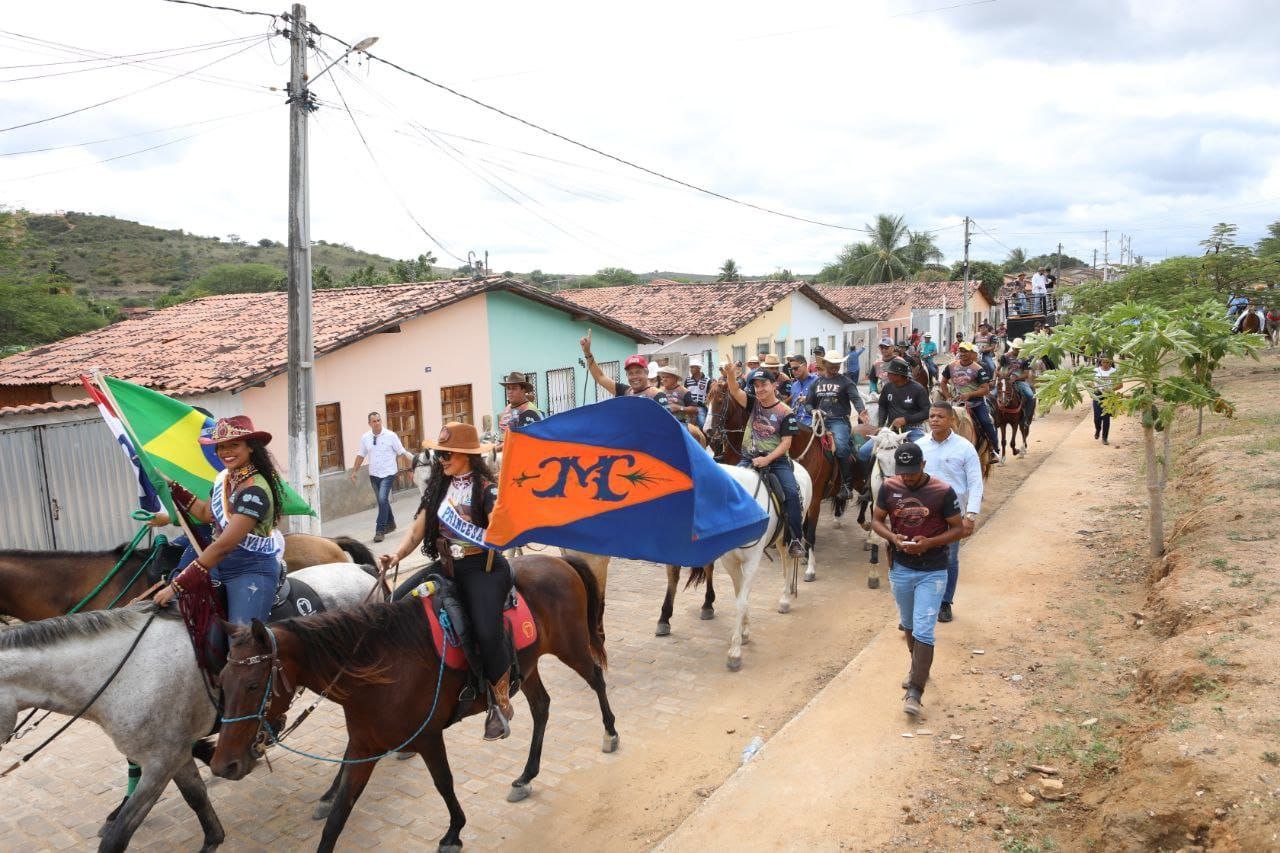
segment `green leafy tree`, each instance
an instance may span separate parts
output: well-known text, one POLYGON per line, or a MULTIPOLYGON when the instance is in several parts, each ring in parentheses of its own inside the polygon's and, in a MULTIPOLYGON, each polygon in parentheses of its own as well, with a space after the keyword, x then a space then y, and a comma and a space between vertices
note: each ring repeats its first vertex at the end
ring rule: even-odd
POLYGON ((1123 276, 1107 281, 1096 280, 1084 282, 1071 289, 1071 309, 1073 313, 1100 314, 1113 305, 1125 302, 1144 302, 1168 309, 1217 297, 1217 292, 1211 282, 1205 280, 1203 258, 1178 257, 1148 267, 1132 270, 1123 276))
POLYGON ((1002 271, 1008 273, 1015 273, 1028 271, 1029 267, 1029 262, 1025 250, 1020 247, 1014 247, 1002 263, 1002 271))
POLYGON ((1276 221, 1267 226, 1268 234, 1259 241, 1256 247, 1256 255, 1260 257, 1269 258, 1280 256, 1280 221, 1276 221))
POLYGON ((725 261, 720 268, 717 280, 723 282, 735 282, 740 280, 740 273, 736 262, 731 258, 725 261))
POLYGON ((332 274, 328 266, 322 264, 313 267, 312 272, 312 284, 314 289, 331 289, 335 287, 335 282, 332 274))
POLYGON ((244 263, 242 264, 220 264, 212 267, 192 283, 191 290, 215 295, 236 293, 265 292, 282 289, 285 285, 286 274, 278 268, 268 264, 244 263))
POLYGON ((846 246, 832 263, 824 267, 816 277, 818 281, 840 284, 861 284, 880 283, 906 279, 921 271, 928 265, 942 260, 943 256, 935 244, 933 236, 925 232, 913 232, 907 227, 904 217, 899 215, 879 214, 874 222, 866 226, 871 236, 868 240, 846 246))
POLYGON ((773 281, 780 281, 789 282, 795 280, 795 277, 790 269, 782 268, 769 275, 766 280, 773 281))
POLYGON ((378 271, 373 263, 368 263, 353 271, 348 277, 345 283, 346 286, 374 286, 387 284, 389 280, 387 274, 378 271))
MULTIPOLYGON (((992 302, 996 301, 1004 281, 1003 275, 1000 266, 992 262, 986 261, 970 261, 969 268, 970 282, 977 282, 985 294, 992 302)), ((952 265, 949 271, 949 279, 955 281, 963 281, 964 271, 964 263, 960 261, 952 265)))
MULTIPOLYGON (((1217 302, 1170 310, 1150 303, 1123 302, 1099 314, 1076 315, 1068 325, 1058 327, 1052 335, 1029 335, 1024 354, 1031 359, 1047 356, 1056 363, 1066 365, 1070 354, 1092 359, 1103 354, 1114 354, 1116 369, 1111 387, 1102 395, 1101 404, 1111 414, 1138 417, 1142 425, 1148 498, 1149 553, 1156 558, 1164 551, 1163 491, 1171 456, 1170 434, 1179 408, 1200 406, 1229 417, 1235 411, 1212 384, 1212 369, 1205 368, 1229 356, 1256 355, 1262 341, 1259 335, 1233 335, 1228 324, 1213 318, 1221 310, 1217 302), (1163 453, 1157 451, 1156 432, 1162 432, 1163 453)), ((1037 396, 1047 411, 1057 404, 1071 410, 1093 392, 1093 368, 1088 363, 1046 371, 1037 379, 1037 396)))

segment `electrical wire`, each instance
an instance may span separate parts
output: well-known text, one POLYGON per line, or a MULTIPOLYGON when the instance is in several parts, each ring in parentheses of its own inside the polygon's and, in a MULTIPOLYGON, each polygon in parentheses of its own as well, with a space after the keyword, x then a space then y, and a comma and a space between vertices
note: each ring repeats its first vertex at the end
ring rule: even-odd
MULTIPOLYGON (((213 123, 265 111, 263 108, 237 113, 229 114, 213 118, 179 124, 108 138, 36 148, 4 152, 0 152, 0 157, 5 157, 39 153, 44 153, 72 148, 86 147, 140 137, 173 130, 213 123)), ((264 109, 275 109, 274 105, 264 109)))
POLYGON ((51 116, 0 128, 0 133, 7 132, 50 122, 116 102, 191 75, 199 71, 228 60, 258 46, 271 36, 262 36, 257 40, 232 52, 203 65, 120 95, 51 116))
POLYGON ((164 0, 162 1, 176 4, 193 6, 213 10, 222 11, 226 11, 248 16, 259 16, 271 18, 273 20, 278 20, 279 14, 236 8, 227 6, 215 5, 198 2, 195 0, 164 0))
MULTIPOLYGON (((123 61, 92 67, 77 68, 55 72, 30 75, 12 78, 0 79, 0 83, 12 83, 55 78, 123 67, 136 66, 144 66, 152 60, 148 58, 128 59, 123 61)), ((255 35, 226 41, 192 49, 179 49, 164 55, 153 58, 166 59, 171 59, 205 52, 234 44, 241 44, 259 37, 255 35)))
MULTIPOLYGON (((73 65, 94 62, 102 62, 111 59, 126 59, 142 57, 153 57, 159 54, 166 54, 176 50, 183 50, 227 44, 237 41, 250 39, 255 36, 245 36, 238 39, 230 39, 217 42, 192 45, 185 48, 171 48, 108 56, 67 60, 60 60, 42 63, 34 63, 0 66, 0 71, 19 70, 33 68, 41 68, 65 65, 73 65)), ((5 30, 0 30, 0 34, 32 41, 39 41, 33 37, 5 30)))

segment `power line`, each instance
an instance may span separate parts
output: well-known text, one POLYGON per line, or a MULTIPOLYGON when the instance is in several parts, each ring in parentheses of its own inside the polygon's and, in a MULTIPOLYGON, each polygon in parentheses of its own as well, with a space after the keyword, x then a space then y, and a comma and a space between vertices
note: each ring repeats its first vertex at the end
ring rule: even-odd
MULTIPOLYGON (((251 38, 254 36, 247 36, 236 39, 230 39, 218 42, 191 45, 184 48, 170 48, 126 54, 68 60, 60 60, 42 63, 34 63, 0 66, 0 71, 18 70, 32 68, 42 68, 55 66, 80 64, 118 59, 126 59, 140 57, 151 57, 161 54, 166 54, 173 51, 227 44, 251 38)), ((0 30, 2 34, 30 41, 45 41, 10 31, 0 30)))
MULTIPOLYGON (((52 116, 0 128, 1 133, 37 125, 53 121, 116 102, 191 75, 199 71, 235 57, 259 45, 272 36, 263 36, 257 40, 227 55, 195 68, 120 95, 52 116)), ((179 0, 169 0, 174 3, 179 0)))
POLYGON ((255 35, 189 48, 174 49, 159 56, 129 59, 122 57, 122 61, 91 67, 83 67, 47 73, 35 74, 12 78, 0 79, 0 83, 12 83, 55 78, 123 67, 139 65, 143 67, 153 59, 170 59, 205 52, 234 44, 242 44, 261 36, 255 35))
POLYGON ((280 17, 278 14, 237 8, 232 7, 195 2, 195 0, 162 0, 166 2, 183 5, 188 5, 213 10, 222 11, 226 11, 248 16, 259 16, 266 17, 276 20, 280 17))
MULTIPOLYGON (((264 111, 263 109, 257 109, 191 122, 185 123, 108 138, 36 148, 4 152, 0 152, 0 157, 16 156, 37 153, 44 153, 72 148, 86 147, 140 137, 168 131, 218 122, 264 111)), ((266 109, 274 109, 273 106, 266 109)))
MULTIPOLYGON (((789 213, 733 197, 666 174, 572 138, 459 91, 366 50, 362 52, 369 58, 477 106, 574 146, 623 165, 699 193, 764 213, 808 224, 850 232, 871 233, 868 229, 831 223, 789 213)), ((331 38, 350 49, 352 44, 314 27, 318 34, 331 38)))

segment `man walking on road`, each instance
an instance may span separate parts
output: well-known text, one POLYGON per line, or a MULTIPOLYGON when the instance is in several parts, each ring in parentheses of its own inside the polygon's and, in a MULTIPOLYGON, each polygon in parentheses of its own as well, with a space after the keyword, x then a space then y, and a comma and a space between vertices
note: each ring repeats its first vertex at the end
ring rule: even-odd
POLYGON ((946 584, 948 546, 963 536, 961 509, 954 489, 939 479, 926 474, 923 453, 917 444, 906 442, 894 452, 896 475, 885 480, 877 496, 872 526, 875 532, 891 544, 893 557, 889 578, 911 658, 911 668, 906 682, 905 713, 913 717, 923 715, 921 700, 934 657, 936 623, 946 584))
MULTIPOLYGON (((970 442, 954 432, 954 409, 949 402, 934 402, 931 407, 929 415, 930 432, 917 442, 923 453, 925 462, 934 477, 950 485, 955 492, 963 512, 962 521, 963 535, 966 539, 973 534, 979 514, 984 491, 981 464, 975 448, 970 442)), ((948 545, 947 582, 938 616, 940 622, 951 622, 953 618, 952 607, 958 579, 960 540, 948 545)))
POLYGON ((358 471, 364 461, 368 460, 370 482, 377 499, 378 512, 375 527, 374 543, 383 541, 386 533, 396 530, 396 525, 390 502, 390 494, 399 469, 398 458, 405 457, 411 465, 414 458, 405 449, 396 433, 383 428, 381 415, 377 412, 370 412, 368 418, 370 430, 361 437, 361 447, 350 473, 350 480, 354 482, 358 471))

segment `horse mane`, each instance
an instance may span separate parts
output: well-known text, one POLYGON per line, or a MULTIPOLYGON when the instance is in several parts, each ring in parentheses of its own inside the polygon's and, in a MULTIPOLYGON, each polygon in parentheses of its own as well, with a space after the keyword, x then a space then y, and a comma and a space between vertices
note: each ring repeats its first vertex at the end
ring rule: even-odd
POLYGON ((115 630, 138 630, 147 617, 156 612, 160 613, 153 602, 143 602, 124 608, 105 610, 97 610, 60 616, 0 629, 0 650, 41 649, 67 641, 95 636, 115 630))
POLYGON ((121 543, 120 545, 108 550, 82 551, 40 550, 18 549, 0 549, 0 557, 18 560, 31 561, 55 561, 114 557, 118 559, 125 553, 129 543, 121 543))
MULTIPOLYGON (((408 655, 424 661, 438 660, 421 600, 414 596, 395 602, 377 602, 285 620, 271 625, 293 634, 301 644, 305 667, 312 672, 343 672, 344 678, 367 684, 389 683, 387 672, 396 660, 408 655)), ((340 691, 330 690, 335 699, 341 698, 340 691)))

